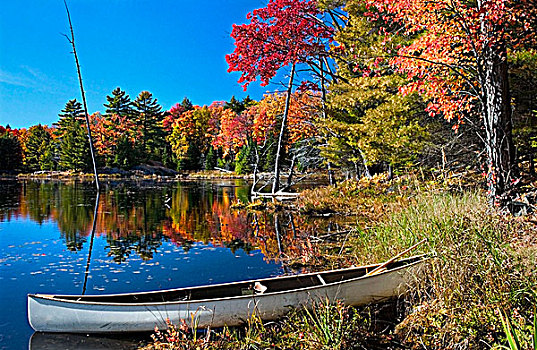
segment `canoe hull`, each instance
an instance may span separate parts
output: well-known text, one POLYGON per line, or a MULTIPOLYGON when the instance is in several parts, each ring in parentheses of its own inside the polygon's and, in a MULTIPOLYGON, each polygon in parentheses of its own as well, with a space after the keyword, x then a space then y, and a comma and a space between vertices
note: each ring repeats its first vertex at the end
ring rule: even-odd
POLYGON ((312 287, 280 292, 216 299, 137 304, 101 303, 72 301, 37 295, 28 295, 28 317, 30 325, 34 330, 44 332, 99 333, 139 332, 152 331, 157 327, 161 329, 165 328, 167 319, 177 325, 182 318, 188 325, 200 328, 211 327, 235 326, 244 324, 253 312, 264 321, 274 320, 283 317, 291 308, 306 307, 316 300, 327 299, 331 301, 340 300, 347 305, 357 306, 389 299, 402 294, 407 288, 419 263, 395 270, 391 270, 372 276, 366 276, 345 281, 312 287))

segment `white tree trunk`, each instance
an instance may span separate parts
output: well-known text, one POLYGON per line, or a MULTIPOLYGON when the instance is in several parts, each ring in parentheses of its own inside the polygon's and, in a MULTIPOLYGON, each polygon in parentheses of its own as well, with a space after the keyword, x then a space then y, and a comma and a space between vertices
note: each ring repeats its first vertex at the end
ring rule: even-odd
POLYGON ((277 148, 275 163, 274 177, 272 191, 273 194, 277 192, 280 188, 280 180, 281 160, 281 156, 283 145, 283 139, 286 128, 291 97, 295 72, 295 64, 293 63, 291 70, 287 92, 284 110, 282 121, 281 128, 278 141, 277 148))

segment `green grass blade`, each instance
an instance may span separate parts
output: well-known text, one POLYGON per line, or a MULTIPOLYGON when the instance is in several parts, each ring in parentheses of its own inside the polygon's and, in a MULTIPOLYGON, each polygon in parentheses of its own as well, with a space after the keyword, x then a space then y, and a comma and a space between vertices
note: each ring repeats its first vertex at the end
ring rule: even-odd
POLYGON ((533 348, 536 349, 537 349, 537 310, 536 308, 534 312, 533 310, 533 348))
POLYGON ((500 313, 503 328, 508 340, 509 346, 511 350, 520 350, 520 347, 518 339, 516 335, 512 329, 511 324, 506 315, 505 318, 503 313, 500 313))

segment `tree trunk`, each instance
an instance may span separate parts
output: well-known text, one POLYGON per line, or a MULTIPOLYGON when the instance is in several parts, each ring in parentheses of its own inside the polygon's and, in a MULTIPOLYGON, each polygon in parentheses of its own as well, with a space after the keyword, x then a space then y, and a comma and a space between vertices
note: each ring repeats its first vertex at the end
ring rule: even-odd
POLYGON ((86 124, 87 130, 87 134, 93 166, 95 181, 96 188, 99 193, 100 187, 99 178, 98 176, 96 160, 94 147, 91 132, 89 116, 86 101, 85 92, 83 87, 83 83, 80 66, 76 49, 75 44, 74 30, 72 24, 69 10, 67 4, 66 0, 64 0, 64 4, 66 9, 71 34, 70 38, 66 36, 72 46, 76 64, 83 104, 86 124))
POLYGON ((364 176, 369 179, 372 178, 371 174, 367 165, 367 160, 364 153, 363 152, 360 148, 358 148, 360 156, 362 161, 362 165, 364 169, 364 176))
POLYGON ((284 111, 282 119, 282 123, 277 146, 277 151, 275 161, 274 180, 272 189, 272 193, 276 193, 280 187, 280 180, 281 160, 281 156, 283 144, 283 139, 286 128, 286 124, 287 122, 289 109, 294 77, 295 73, 295 64, 293 63, 291 70, 287 92, 284 111))
POLYGON ((286 188, 290 188, 292 185, 292 179, 294 175, 294 167, 296 159, 296 154, 292 159, 289 171, 289 175, 288 176, 286 188))
POLYGON ((482 90, 483 94, 482 98, 483 102, 486 150, 488 163, 487 185, 489 202, 493 205, 500 205, 505 198, 509 183, 515 177, 515 151, 512 136, 512 125, 508 77, 507 54, 505 45, 499 45, 485 49, 484 76, 482 90))
POLYGON ((330 161, 327 162, 328 178, 330 187, 335 185, 334 174, 334 173, 331 167, 331 163, 330 161))
POLYGON ((257 147, 257 145, 254 145, 254 148, 256 157, 256 161, 254 165, 253 178, 253 183, 251 189, 251 195, 254 195, 255 191, 255 188, 257 184, 257 176, 259 163, 260 159, 259 154, 257 147))

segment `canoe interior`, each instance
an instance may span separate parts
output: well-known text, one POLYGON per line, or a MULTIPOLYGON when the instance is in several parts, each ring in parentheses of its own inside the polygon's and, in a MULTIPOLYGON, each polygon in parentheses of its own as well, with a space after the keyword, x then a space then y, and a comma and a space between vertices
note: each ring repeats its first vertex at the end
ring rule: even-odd
MULTIPOLYGON (((254 283, 257 281, 246 281, 223 284, 194 287, 154 292, 145 292, 125 294, 93 295, 51 295, 46 297, 62 300, 70 300, 87 302, 110 303, 154 303, 178 301, 190 301, 233 297, 254 294, 254 283)), ((370 271, 374 269, 378 265, 322 272, 309 274, 256 280, 267 288, 264 294, 269 293, 280 292, 303 288, 318 286, 339 282, 364 276, 370 271)), ((386 267, 388 271, 412 264, 423 259, 422 255, 395 262, 386 267)))

